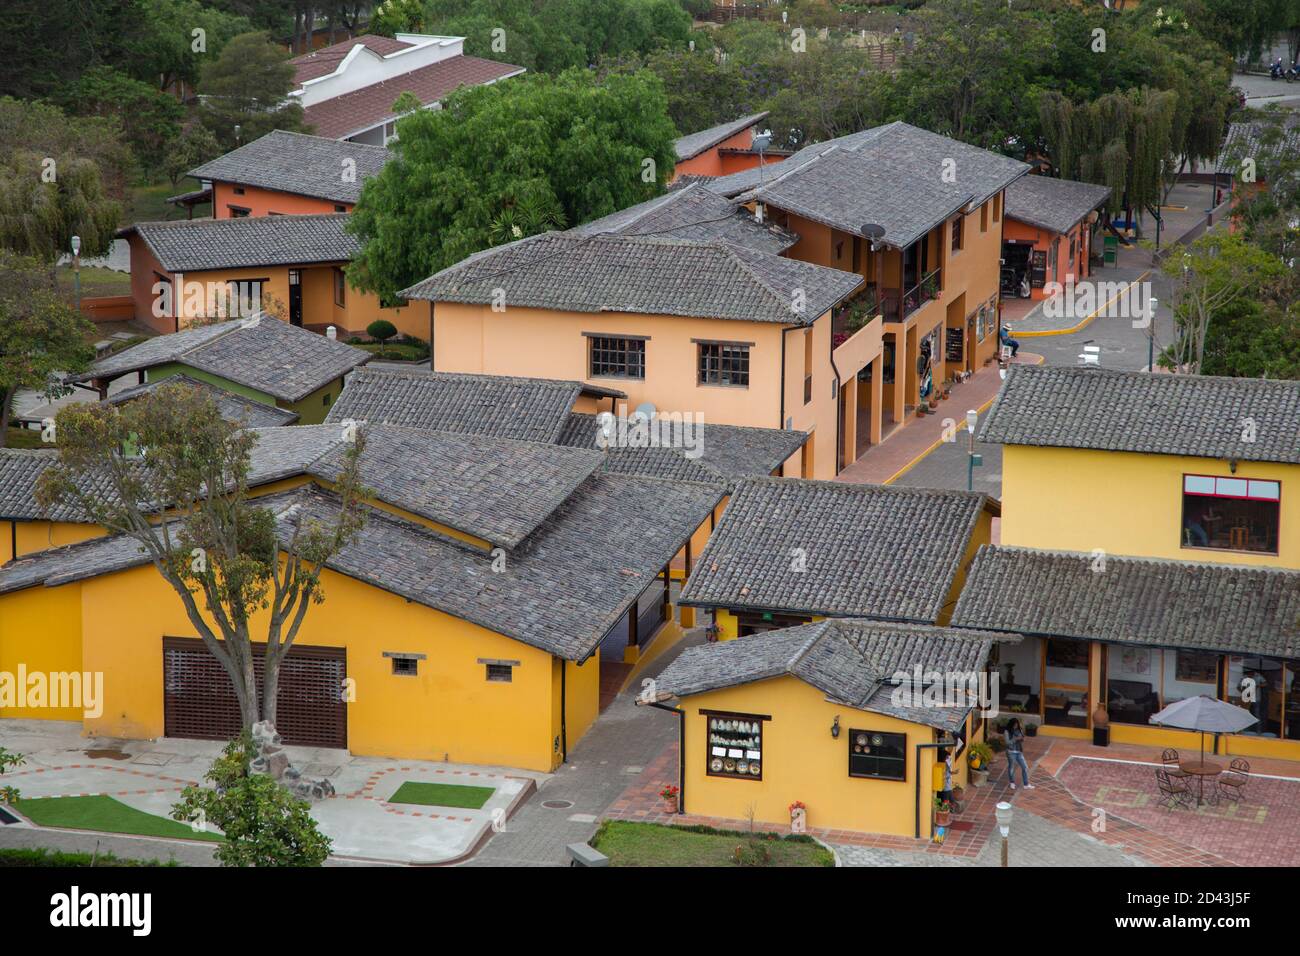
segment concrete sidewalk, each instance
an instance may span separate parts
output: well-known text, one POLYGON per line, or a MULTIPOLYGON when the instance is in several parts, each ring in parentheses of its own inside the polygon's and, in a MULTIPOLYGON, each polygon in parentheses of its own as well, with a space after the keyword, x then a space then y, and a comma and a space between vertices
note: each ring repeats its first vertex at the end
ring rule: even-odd
MULTIPOLYGON (((341 750, 286 747, 292 763, 306 775, 328 777, 338 793, 311 806, 322 832, 333 840, 333 859, 419 865, 443 864, 468 857, 508 820, 549 775, 511 768, 470 766, 445 762, 358 757, 341 750), (467 809, 394 803, 388 800, 405 781, 493 788, 493 794, 481 808, 467 809)), ((199 783, 224 744, 219 742, 165 738, 156 741, 83 738, 77 722, 6 720, 1 742, 6 749, 23 754, 26 762, 4 774, 4 784, 18 787, 23 798, 106 795, 143 812, 167 819, 183 787, 199 783)), ((211 846, 190 841, 37 827, 26 821, 0 827, 0 847, 41 847, 93 852, 97 846, 125 856, 202 865, 211 861, 211 846)))

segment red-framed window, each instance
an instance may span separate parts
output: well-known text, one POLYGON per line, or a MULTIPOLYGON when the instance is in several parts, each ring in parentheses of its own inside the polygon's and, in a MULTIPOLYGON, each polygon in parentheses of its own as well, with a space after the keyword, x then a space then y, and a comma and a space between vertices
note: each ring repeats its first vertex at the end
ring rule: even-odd
POLYGON ((1182 547, 1277 554, 1279 542, 1281 482, 1249 478, 1184 474, 1183 479, 1183 497, 1181 543, 1182 547))

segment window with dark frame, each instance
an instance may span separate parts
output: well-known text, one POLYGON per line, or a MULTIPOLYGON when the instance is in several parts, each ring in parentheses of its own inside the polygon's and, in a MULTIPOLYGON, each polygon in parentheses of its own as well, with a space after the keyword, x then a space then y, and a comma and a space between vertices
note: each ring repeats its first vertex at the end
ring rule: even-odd
POLYGON ((963 247, 963 224, 964 216, 959 214, 953 221, 952 226, 952 232, 951 249, 954 253, 960 251, 963 247))
POLYGON ((336 305, 342 307, 346 305, 346 276, 344 272, 341 268, 336 267, 333 269, 334 287, 334 300, 336 305))
POLYGON ((231 218, 245 218, 249 217, 251 210, 247 208, 231 205, 229 205, 228 208, 231 218))
POLYGON ((512 665, 493 663, 489 663, 485 665, 486 667, 486 680, 493 682, 512 682, 513 676, 513 669, 512 665))
POLYGON ((849 729, 848 736, 849 777, 856 777, 902 781, 906 779, 906 735, 867 730, 849 729))
POLYGON ((645 343, 643 339, 610 336, 590 336, 590 373, 592 377, 645 379, 645 343))
POLYGON ((708 747, 706 754, 706 774, 710 776, 757 780, 762 780, 762 746, 763 718, 755 714, 707 714, 708 747))
POLYGON ((394 656, 391 658, 392 664, 392 674, 399 676, 418 676, 418 658, 412 657, 394 656))
POLYGON ((1181 547, 1278 554, 1280 524, 1280 481, 1185 474, 1183 478, 1183 497, 1181 547))
POLYGON ((702 385, 715 385, 737 387, 749 387, 749 346, 723 343, 698 343, 698 383, 702 385))

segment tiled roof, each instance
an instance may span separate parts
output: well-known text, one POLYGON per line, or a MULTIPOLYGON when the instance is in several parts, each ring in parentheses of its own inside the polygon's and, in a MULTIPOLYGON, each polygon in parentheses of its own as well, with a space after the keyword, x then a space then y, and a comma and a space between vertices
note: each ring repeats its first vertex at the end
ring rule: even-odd
MULTIPOLYGON (((360 463, 360 479, 381 500, 422 517, 505 548, 515 548, 602 465, 603 456, 596 451, 481 436, 374 425, 364 427, 365 447, 360 463)), ((347 444, 340 441, 309 467, 310 473, 326 481, 335 480, 343 467, 347 444)), ((338 426, 321 426, 338 432, 338 426)))
MULTIPOLYGON (((503 563, 420 525, 376 509, 368 509, 364 529, 327 566, 336 571, 571 660, 583 661, 705 519, 721 498, 722 489, 713 486, 604 475, 590 478, 503 563)), ((0 569, 0 593, 41 585, 52 586, 144 564, 149 560, 129 538, 109 537, 25 556, 0 569)), ((337 514, 338 498, 319 488, 302 488, 259 499, 279 516, 282 540, 290 534, 291 522, 306 520, 330 521, 337 514)))
MULTIPOLYGON (((604 449, 605 470, 614 472, 684 480, 699 480, 732 484, 736 479, 769 475, 803 446, 808 437, 807 433, 799 431, 703 423, 686 435, 679 423, 673 429, 673 440, 668 447, 626 447, 615 444, 604 449), (694 448, 688 449, 683 438, 691 438, 694 448)), ((561 444, 587 448, 599 448, 597 438, 600 428, 595 415, 574 412, 559 440, 561 444)))
POLYGON ((978 433, 978 440, 997 443, 1290 463, 1300 463, 1300 382, 1227 377, 1157 374, 1082 367, 1013 365, 978 433))
POLYGON ((196 379, 182 373, 126 389, 111 395, 104 401, 108 404, 120 405, 152 393, 162 384, 183 384, 207 393, 214 401, 222 418, 227 421, 247 427, 266 427, 290 425, 297 421, 300 415, 296 412, 259 402, 204 381, 196 379))
POLYGON ((199 179, 239 184, 351 204, 358 200, 364 181, 379 172, 392 156, 387 148, 280 130, 276 130, 190 171, 189 175, 199 179))
POLYGON ((58 460, 58 453, 54 448, 28 449, 0 448, 0 520, 45 520, 76 523, 84 522, 86 518, 75 505, 58 505, 46 511, 40 508, 35 501, 35 489, 41 474, 58 460))
POLYGON ((953 625, 1024 634, 1292 658, 1300 655, 1300 571, 1269 568, 1107 555, 1101 571, 1093 554, 985 545, 974 558, 953 616, 953 625))
POLYGON ((993 642, 1006 640, 1005 635, 924 625, 887 623, 853 619, 834 619, 688 648, 657 677, 656 689, 662 694, 680 697, 790 675, 822 691, 834 702, 943 729, 959 727, 974 701, 948 706, 923 706, 918 702, 892 700, 896 676, 901 672, 911 675, 915 669, 955 675, 977 674, 985 666, 993 642))
POLYGON ((867 223, 885 227, 884 243, 901 249, 967 204, 978 205, 1030 170, 1024 163, 898 121, 807 146, 783 161, 699 182, 720 195, 764 202, 856 235, 867 223), (947 170, 951 170, 956 181, 944 182, 947 170))
POLYGON ((354 46, 363 45, 381 56, 386 56, 415 45, 398 39, 374 34, 363 34, 295 57, 291 60, 295 68, 295 82, 299 85, 305 82, 334 72, 354 46))
POLYGON ((674 144, 678 161, 692 158, 731 137, 757 124, 768 117, 769 111, 763 111, 683 136, 677 139, 674 144))
POLYGON ((943 609, 982 510, 995 507, 983 494, 782 478, 740 480, 717 527, 701 555, 680 599, 685 605, 934 623, 943 609))
POLYGON ((799 154, 769 168, 763 185, 740 198, 759 201, 859 236, 868 223, 884 227, 883 242, 898 249, 907 247, 960 210, 981 203, 1025 173, 1029 167, 1018 161, 899 122, 875 129, 875 137, 847 141, 831 141, 834 145, 798 166, 788 166, 799 154))
POLYGON ((367 130, 398 116, 393 110, 394 103, 402 93, 411 92, 427 107, 441 101, 461 86, 486 84, 522 72, 522 67, 460 54, 339 96, 321 101, 305 108, 304 121, 319 136, 341 139, 367 130))
POLYGON ((127 373, 175 362, 256 390, 283 401, 296 402, 371 359, 369 352, 263 315, 256 321, 239 319, 208 325, 200 325, 151 339, 95 362, 87 371, 70 377, 69 381, 86 381, 97 378, 112 379, 127 373))
POLYGON ((747 209, 697 184, 693 184, 568 230, 575 235, 610 234, 630 236, 651 236, 708 241, 718 240, 773 254, 780 254, 798 241, 799 236, 774 224, 759 224, 747 209))
POLYGON ((318 215, 296 215, 144 222, 123 228, 115 234, 119 237, 139 236, 158 260, 163 269, 171 273, 268 266, 337 262, 349 262, 360 249, 359 241, 346 230, 348 213, 318 215))
POLYGON ((402 292, 408 298, 487 305, 499 299, 498 289, 504 290, 506 305, 583 312, 626 312, 808 325, 862 284, 862 278, 855 274, 757 252, 727 243, 616 236, 581 236, 570 233, 545 233, 478 253, 402 292), (804 305, 801 314, 794 311, 796 301, 804 305))
POLYGON ((570 412, 583 387, 579 382, 519 377, 373 369, 359 369, 348 377, 344 390, 327 417, 328 422, 351 420, 443 431, 478 434, 511 439, 551 443, 556 442, 568 423, 570 412))
POLYGON ((1106 200, 1110 194, 1110 188, 1106 186, 1060 179, 1041 175, 1026 175, 1008 185, 1005 196, 1005 215, 1025 223, 1057 233, 1066 233, 1106 200))
POLYGON ((1231 124, 1216 162, 1216 172, 1238 176, 1242 171, 1243 159, 1253 159, 1257 165, 1263 165, 1260 161, 1269 155, 1290 156, 1294 158, 1300 155, 1300 117, 1289 115, 1280 118, 1278 123, 1261 121, 1237 122, 1231 124))

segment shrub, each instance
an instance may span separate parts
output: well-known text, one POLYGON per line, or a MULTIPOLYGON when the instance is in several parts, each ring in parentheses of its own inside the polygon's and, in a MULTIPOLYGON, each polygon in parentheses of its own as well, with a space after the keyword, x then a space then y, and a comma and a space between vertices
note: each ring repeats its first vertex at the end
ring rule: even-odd
POLYGON ((379 319, 369 324, 366 330, 368 335, 373 339, 382 343, 393 337, 397 334, 397 329, 389 320, 379 319))
POLYGON ((70 867, 74 868, 89 867, 166 867, 179 866, 175 861, 137 860, 121 858, 107 852, 96 854, 54 851, 41 848, 29 849, 7 849, 0 849, 0 868, 38 867, 59 868, 70 867))

